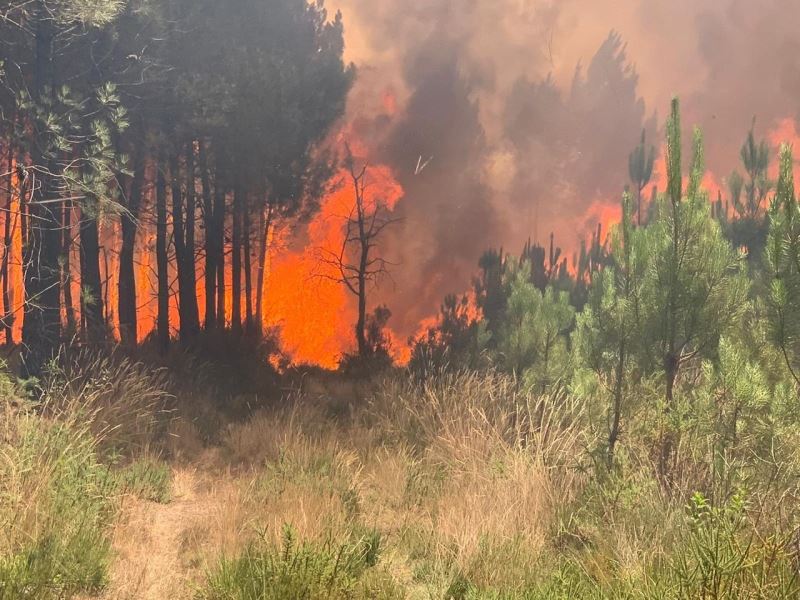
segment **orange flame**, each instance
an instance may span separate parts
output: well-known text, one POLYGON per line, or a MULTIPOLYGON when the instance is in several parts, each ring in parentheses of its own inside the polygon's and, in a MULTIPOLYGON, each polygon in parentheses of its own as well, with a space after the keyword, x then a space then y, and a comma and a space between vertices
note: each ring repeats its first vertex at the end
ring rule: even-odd
MULTIPOLYGON (((265 327, 279 327, 281 344, 295 363, 310 363, 329 368, 336 367, 342 354, 353 349, 355 336, 356 310, 355 298, 340 281, 342 275, 336 265, 320 260, 320 250, 326 255, 336 256, 341 252, 345 239, 345 225, 354 204, 354 193, 349 173, 341 172, 331 192, 322 200, 320 212, 307 228, 307 244, 300 250, 281 253, 272 260, 265 291, 266 301, 265 327)), ((370 210, 380 203, 391 211, 404 193, 389 168, 382 166, 368 167, 367 174, 365 203, 370 210)))

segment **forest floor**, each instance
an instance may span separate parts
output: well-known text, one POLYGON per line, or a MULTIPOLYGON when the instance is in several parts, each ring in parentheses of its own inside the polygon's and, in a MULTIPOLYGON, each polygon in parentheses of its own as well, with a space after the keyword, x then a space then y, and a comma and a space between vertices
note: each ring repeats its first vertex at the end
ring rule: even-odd
MULTIPOLYGON (((423 387, 399 378, 373 385, 307 379, 301 390, 239 414, 220 413, 211 402, 186 394, 148 442, 129 446, 137 451, 105 464, 96 461, 96 444, 78 419, 63 424, 34 413, 12 414, 0 436, 0 476, 5 474, 9 511, 0 502, 0 523, 20 524, 9 535, 0 528, 0 543, 24 549, 4 560, 0 544, 0 599, 76 597, 72 594, 19 595, 41 580, 46 583, 79 573, 83 590, 102 600, 283 600, 291 598, 338 600, 562 600, 580 598, 800 597, 794 549, 795 530, 752 534, 746 527, 768 521, 761 514, 779 514, 784 497, 793 502, 796 494, 766 495, 745 506, 736 495, 720 508, 710 507, 690 479, 672 496, 664 493, 645 459, 638 468, 629 457, 626 477, 591 469, 589 449, 598 447, 598 431, 583 402, 563 396, 534 397, 523 394, 512 379, 489 375, 465 374, 443 377, 423 387), (718 546, 725 550, 719 561, 742 566, 724 576, 737 592, 724 596, 705 595, 701 569, 685 570, 718 546), (96 528, 73 527, 89 518, 96 528), (21 544, 41 539, 31 552, 21 544), (2 586, 24 581, 4 595, 2 586), (64 546, 52 545, 51 539, 66 539, 64 546), (48 562, 30 563, 42 555, 48 562), (110 538, 111 549, 99 546, 110 538)), ((693 464, 692 446, 680 449, 685 473, 693 464)), ((649 437, 635 447, 632 435, 627 449, 646 457, 649 437)), ((131 422, 124 414, 114 415, 115 423, 131 422)), ((114 428, 118 440, 130 439, 114 428)))
POLYGON ((140 599, 144 600, 177 599, 186 597, 191 588, 193 569, 185 561, 183 543, 188 533, 202 524, 208 517, 216 501, 213 494, 201 489, 203 476, 196 468, 180 467, 172 470, 172 498, 166 505, 130 496, 125 499, 119 521, 114 531, 113 544, 115 555, 110 574, 110 584, 102 597, 111 600, 140 599))
POLYGON ((479 406, 467 420, 443 406, 431 406, 438 416, 418 414, 412 406, 363 407, 350 415, 340 407, 306 398, 304 402, 256 413, 246 420, 224 425, 215 444, 201 445, 196 426, 179 418, 172 426, 167 464, 171 472, 170 498, 162 504, 126 495, 114 527, 110 582, 101 597, 106 600, 163 599, 179 600, 198 597, 222 559, 240 556, 250 543, 266 542, 270 547, 281 548, 288 525, 301 543, 311 542, 316 548, 352 544, 376 531, 380 538, 380 557, 376 567, 368 569, 370 591, 357 598, 445 598, 448 588, 463 577, 491 586, 514 587, 528 577, 539 557, 554 515, 556 475, 536 456, 507 441, 479 406))
POLYGON ((201 586, 208 570, 216 566, 208 563, 204 546, 212 532, 218 536, 213 542, 221 541, 219 536, 225 532, 226 519, 236 519, 238 481, 229 469, 221 468, 220 448, 211 448, 203 451, 191 460, 177 460, 169 464, 171 475, 170 499, 163 503, 131 495, 124 497, 113 533, 113 560, 111 564, 109 585, 101 596, 102 600, 181 600, 194 597, 201 586))

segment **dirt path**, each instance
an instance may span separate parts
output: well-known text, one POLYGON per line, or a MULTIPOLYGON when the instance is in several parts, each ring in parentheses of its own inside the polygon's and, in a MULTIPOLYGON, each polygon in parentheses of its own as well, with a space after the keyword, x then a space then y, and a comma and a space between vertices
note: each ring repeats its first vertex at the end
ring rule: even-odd
POLYGON ((173 469, 172 500, 165 505, 128 498, 122 509, 122 518, 114 533, 115 558, 111 570, 111 580, 104 597, 108 600, 175 600, 190 597, 192 592, 190 584, 192 565, 186 565, 182 552, 187 533, 202 524, 208 512, 207 497, 199 491, 200 477, 195 467, 173 469))

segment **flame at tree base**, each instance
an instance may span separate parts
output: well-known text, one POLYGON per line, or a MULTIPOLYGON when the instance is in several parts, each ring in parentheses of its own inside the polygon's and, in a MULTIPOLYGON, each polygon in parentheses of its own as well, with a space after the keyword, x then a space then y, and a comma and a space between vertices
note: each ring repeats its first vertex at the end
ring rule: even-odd
MULTIPOLYGON (((342 356, 355 350, 355 331, 357 319, 357 300, 341 280, 342 274, 336 265, 320 259, 320 255, 339 256, 345 243, 345 226, 354 205, 354 193, 349 172, 340 172, 331 190, 322 200, 319 212, 307 227, 307 242, 301 250, 278 250, 271 262, 265 289, 265 328, 277 328, 281 347, 294 364, 311 364, 326 368, 337 368, 342 356)), ((366 172, 365 202, 368 207, 380 204, 391 212, 403 194, 403 190, 387 166, 369 166, 366 172)), ((395 344, 396 359, 401 360, 409 354, 395 344)))

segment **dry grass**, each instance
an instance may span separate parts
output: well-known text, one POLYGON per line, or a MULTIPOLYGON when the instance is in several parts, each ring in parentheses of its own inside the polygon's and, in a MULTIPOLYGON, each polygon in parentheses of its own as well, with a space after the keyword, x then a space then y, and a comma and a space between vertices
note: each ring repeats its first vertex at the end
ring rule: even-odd
MULTIPOLYGON (((583 484, 575 474, 574 459, 583 440, 578 424, 581 411, 551 398, 540 403, 520 394, 508 379, 464 375, 445 382, 436 389, 389 383, 356 418, 332 419, 325 406, 313 400, 325 392, 290 397, 283 409, 259 412, 246 422, 226 426, 220 448, 195 460, 204 470, 195 481, 194 499, 202 509, 202 518, 189 518, 179 535, 179 559, 185 580, 196 582, 224 556, 236 556, 257 538, 279 545, 284 524, 291 524, 300 540, 346 539, 360 531, 379 530, 384 540, 384 565, 409 590, 441 595, 459 573, 481 586, 506 586, 533 571, 555 522, 557 508, 583 484)), ((173 455, 186 457, 197 451, 197 436, 191 425, 175 423, 172 432, 173 455)), ((135 547, 138 542, 124 538, 137 532, 136 526, 118 532, 117 545, 135 547)))
MULTIPOLYGON (((687 519, 686 504, 693 487, 665 493, 647 464, 648 446, 631 432, 619 456, 627 469, 611 474, 591 460, 600 443, 596 415, 588 415, 585 404, 559 391, 543 397, 526 394, 506 376, 446 375, 426 385, 396 377, 377 387, 315 381, 305 390, 291 394, 279 407, 257 411, 247 421, 228 422, 211 408, 193 403, 164 421, 152 412, 128 430, 108 416, 126 420, 128 413, 104 392, 90 392, 82 402, 50 403, 40 415, 19 408, 5 409, 3 494, 15 502, 0 518, 13 514, 16 534, 0 536, 0 552, 19 547, 19 539, 40 537, 53 522, 52 491, 66 489, 59 474, 76 454, 98 474, 108 469, 98 461, 102 448, 133 447, 119 474, 158 460, 149 454, 154 433, 167 432, 160 444, 171 458, 172 486, 167 503, 152 502, 159 494, 118 495, 125 490, 101 490, 103 478, 77 481, 107 505, 122 504, 111 532, 106 531, 109 518, 97 519, 92 540, 111 545, 113 561, 102 597, 111 600, 238 596, 224 587, 240 577, 274 577, 260 568, 292 568, 283 561, 287 524, 301 544, 292 549, 325 566, 325 551, 359 547, 364 539, 380 545, 378 564, 354 569, 342 584, 344 597, 419 598, 666 598, 686 580, 698 590, 693 574, 678 575, 680 560, 693 565, 707 540, 720 535, 731 548, 740 543, 724 527, 705 531, 687 519), (84 433, 76 439, 56 435, 63 426, 84 433), (209 578, 222 588, 205 588, 209 578), (202 419, 191 420, 192 406, 202 419), (212 433, 211 423, 224 423, 212 433), (29 439, 48 442, 30 446, 29 439)), ((788 573, 792 558, 782 529, 775 527, 750 547, 776 572, 788 573)), ((84 589, 102 587, 105 557, 99 561, 101 577, 84 589)), ((107 385, 87 384, 81 390, 109 390, 107 385)), ((141 381, 128 390, 151 390, 141 381)), ((794 589, 791 579, 780 589, 794 589)))
POLYGON ((133 455, 147 452, 152 444, 161 438, 164 430, 169 426, 171 397, 167 391, 170 387, 166 370, 152 368, 124 357, 97 352, 81 351, 75 355, 53 363, 42 391, 43 401, 40 412, 57 419, 79 419, 85 421, 98 444, 106 449, 133 455))
POLYGON ((158 444, 159 430, 166 421, 164 375, 149 373, 142 365, 109 357, 83 355, 72 361, 62 360, 42 383, 35 403, 14 387, 11 377, 0 371, 0 564, 0 598, 61 598, 102 589, 107 583, 111 544, 109 528, 115 518, 120 499, 127 493, 141 493, 163 500, 169 496, 169 478, 162 464, 148 451, 158 444))

